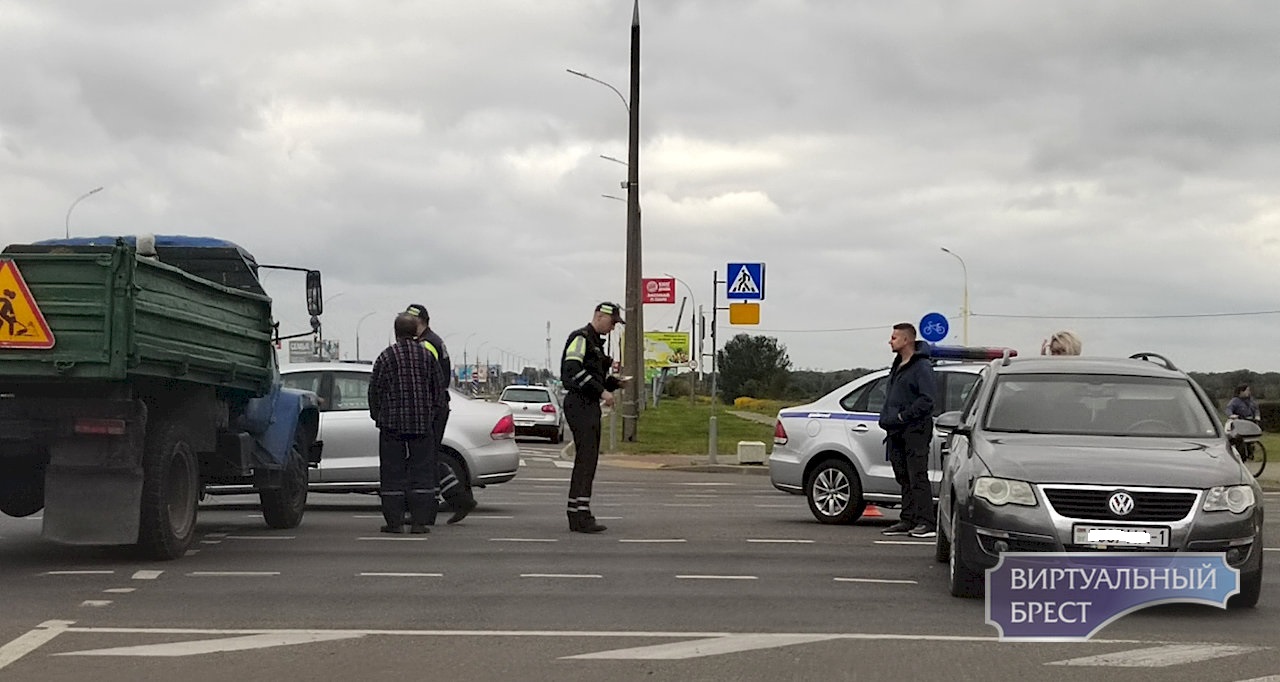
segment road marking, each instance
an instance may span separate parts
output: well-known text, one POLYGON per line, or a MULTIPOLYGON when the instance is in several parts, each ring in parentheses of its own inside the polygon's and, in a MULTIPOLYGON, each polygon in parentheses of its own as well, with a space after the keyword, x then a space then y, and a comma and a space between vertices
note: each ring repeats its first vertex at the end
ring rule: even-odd
POLYGON ((518 491, 516 495, 535 496, 558 496, 565 494, 561 492, 540 492, 522 491, 518 491))
POLYGON ((43 623, 33 629, 0 647, 0 669, 2 669, 42 646, 64 632, 72 625, 75 621, 55 621, 51 620, 43 623))
POLYGON ((757 508, 779 508, 794 509, 799 508, 799 504, 755 504, 754 507, 757 508))
POLYGON ((559 460, 555 460, 551 463, 557 468, 561 468, 570 469, 573 467, 573 463, 559 460))
POLYGON ((87 575, 114 575, 114 570, 70 570, 68 571, 49 571, 43 575, 54 576, 87 575))
POLYGON ((479 519, 501 519, 508 520, 516 518, 510 515, 498 515, 476 514, 473 513, 468 516, 468 518, 479 519))
POLYGON ((81 603, 80 607, 93 607, 97 608, 104 607, 111 605, 113 602, 109 600, 86 600, 81 603))
POLYGON ((682 503, 664 503, 659 506, 678 508, 710 508, 716 505, 706 504, 682 503))
POLYGON ((685 543, 687 539, 620 539, 619 543, 650 543, 654 544, 663 543, 685 543))
POLYGON ((598 574, 548 574, 532 573, 530 574, 521 574, 520 578, 563 578, 572 579, 577 578, 598 579, 602 579, 604 575, 598 574))
POLYGON ((873 544, 892 545, 905 545, 928 546, 934 546, 936 542, 916 541, 904 541, 882 540, 876 540, 873 544))
POLYGON ((534 543, 553 543, 559 541, 556 539, 530 538, 490 538, 489 541, 494 542, 534 543))
POLYGON ((837 577, 833 580, 839 582, 862 583, 889 584, 918 584, 916 580, 894 579, 851 578, 837 577))
POLYGON ((229 535, 224 538, 230 540, 292 540, 296 539, 296 536, 281 536, 237 535, 229 535))
POLYGON ((675 494, 674 497, 677 498, 710 498, 719 499, 725 497, 725 496, 717 494, 675 494))
POLYGON ((568 478, 542 478, 520 477, 520 481, 548 482, 568 482, 571 480, 568 478))
POLYGON ((132 656, 155 657, 176 657, 233 651, 240 651, 290 645, 360 638, 361 634, 341 632, 324 633, 310 632, 281 632, 283 633, 260 634, 221 639, 134 646, 62 653, 57 656, 132 656))
POLYGON ((1275 675, 1271 675, 1263 677, 1253 678, 1249 680, 1242 680, 1238 682, 1280 682, 1280 674, 1275 675))
POLYGON ((385 572, 365 572, 357 574, 362 577, 443 577, 443 573, 407 573, 385 572))
POLYGON ((758 576, 749 576, 711 575, 677 575, 676 579, 703 580, 757 580, 758 576))
POLYGON ((729 487, 736 486, 739 484, 733 483, 711 482, 680 482, 675 485, 706 487, 729 487))
POLYGON ((281 572, 267 571, 205 571, 201 572, 191 572, 186 575, 190 577, 264 577, 279 576, 281 572))
POLYGON ((1071 666, 1140 667, 1164 667, 1204 661, 1263 650, 1266 647, 1214 644, 1174 644, 1162 646, 1132 650, 1046 663, 1046 665, 1071 666))
POLYGON ((407 536, 399 537, 392 535, 387 535, 385 536, 378 536, 358 537, 356 541, 393 541, 397 542, 414 541, 425 541, 430 539, 424 536, 407 536))
POLYGON ((565 659, 594 660, 678 660, 825 641, 840 638, 832 635, 816 634, 811 635, 799 634, 788 635, 756 634, 721 637, 615 650, 563 657, 565 659))
POLYGON ((749 543, 772 544, 812 544, 816 541, 809 539, 748 539, 745 541, 749 543))
POLYGON ((207 533, 204 537, 212 539, 223 538, 227 537, 227 533, 223 532, 218 532, 214 533, 207 533))
POLYGON ((117 594, 125 594, 134 592, 137 588, 110 588, 104 590, 104 593, 117 594))
POLYGON ((217 545, 221 544, 222 540, 202 540, 200 544, 211 545, 217 545))
POLYGON ((162 570, 139 570, 133 574, 132 579, 137 580, 154 580, 160 577, 165 572, 162 570))
POLYGON ((363 515, 358 514, 353 516, 353 518, 358 519, 373 519, 384 520, 384 516, 380 514, 376 515, 365 514, 363 515))
POLYGON ((198 549, 188 549, 184 554, 184 556, 193 556, 199 553, 201 551, 198 549))
POLYGON ((1280 551, 1280 548, 1264 548, 1264 551, 1275 552, 1280 551))
POLYGON ((596 520, 621 520, 625 517, 615 516, 598 516, 596 520))

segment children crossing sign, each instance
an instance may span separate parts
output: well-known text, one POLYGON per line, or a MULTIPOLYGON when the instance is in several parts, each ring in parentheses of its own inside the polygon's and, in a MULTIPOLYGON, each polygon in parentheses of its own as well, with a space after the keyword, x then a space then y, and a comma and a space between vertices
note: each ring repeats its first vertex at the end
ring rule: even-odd
POLYGON ((749 301, 762 301, 764 297, 764 263, 729 263, 727 271, 727 296, 728 300, 749 301))
POLYGON ((0 348, 48 349, 54 346, 54 338, 44 318, 26 285, 13 260, 0 260, 0 348))

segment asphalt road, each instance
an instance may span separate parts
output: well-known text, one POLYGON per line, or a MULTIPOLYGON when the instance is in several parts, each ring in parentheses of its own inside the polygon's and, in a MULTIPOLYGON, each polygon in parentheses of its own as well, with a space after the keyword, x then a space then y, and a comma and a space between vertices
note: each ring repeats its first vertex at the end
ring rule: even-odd
MULTIPOLYGON (((466 680, 790 680, 993 680, 1043 678, 1059 680, 1280 680, 1280 556, 1271 551, 1260 607, 1242 612, 1187 605, 1152 607, 1124 617, 1083 643, 999 643, 981 600, 956 600, 946 593, 944 566, 933 562, 933 543, 879 535, 895 514, 840 528, 814 523, 802 498, 775 492, 766 477, 601 467, 592 505, 609 530, 599 536, 568 533, 564 510, 569 471, 550 446, 529 442, 520 476, 510 483, 478 491, 479 509, 460 525, 440 525, 427 536, 380 535, 376 498, 315 494, 302 526, 292 531, 268 531, 249 497, 214 498, 200 508, 199 541, 184 560, 159 563, 136 560, 127 550, 56 546, 39 539, 39 519, 0 519, 0 680, 21 680, 371 680, 442 677, 466 680)), ((1268 525, 1269 544, 1280 549, 1280 527, 1268 525)), ((1266 497, 1270 518, 1275 519, 1280 496, 1266 497)))

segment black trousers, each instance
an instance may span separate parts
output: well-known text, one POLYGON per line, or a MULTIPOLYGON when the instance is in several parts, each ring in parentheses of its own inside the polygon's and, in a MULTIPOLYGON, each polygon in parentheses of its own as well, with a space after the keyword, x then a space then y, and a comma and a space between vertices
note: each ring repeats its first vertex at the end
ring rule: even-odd
POLYGON ((447 408, 437 411, 433 418, 433 426, 435 437, 436 454, 438 463, 437 474, 441 496, 452 508, 457 509, 460 504, 464 504, 474 497, 468 484, 459 480, 454 474, 453 470, 446 461, 442 448, 445 429, 451 412, 447 408))
POLYGON ((928 468, 932 428, 923 431, 913 430, 890 433, 886 440, 887 454, 902 494, 901 520, 915 525, 922 524, 932 527, 936 525, 936 517, 934 513, 931 486, 928 476, 928 468))
POLYGON ((590 500, 599 457, 601 437, 601 408, 598 399, 587 398, 571 392, 565 397, 564 405, 565 416, 573 436, 575 451, 574 464, 570 481, 567 511, 590 514, 590 500))
POLYGON ((433 524, 437 513, 437 469, 436 438, 434 434, 402 434, 382 429, 379 441, 380 471, 380 494, 383 514, 389 526, 402 526, 406 510, 415 524, 433 524))

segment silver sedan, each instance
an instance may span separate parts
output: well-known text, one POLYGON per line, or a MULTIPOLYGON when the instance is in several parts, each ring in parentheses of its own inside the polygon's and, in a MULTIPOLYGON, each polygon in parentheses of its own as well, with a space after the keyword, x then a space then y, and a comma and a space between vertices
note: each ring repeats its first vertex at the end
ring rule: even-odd
MULTIPOLYGON (((322 399, 319 438, 324 444, 319 468, 312 469, 309 488, 313 492, 377 492, 379 483, 378 431, 369 413, 367 396, 372 366, 360 363, 333 362, 292 365, 281 369, 282 379, 286 386, 315 392, 322 399)), ((458 479, 475 488, 510 481, 516 476, 519 464, 519 452, 515 439, 515 425, 511 410, 505 405, 475 400, 451 389, 451 414, 445 430, 441 459, 453 469, 458 479)))

